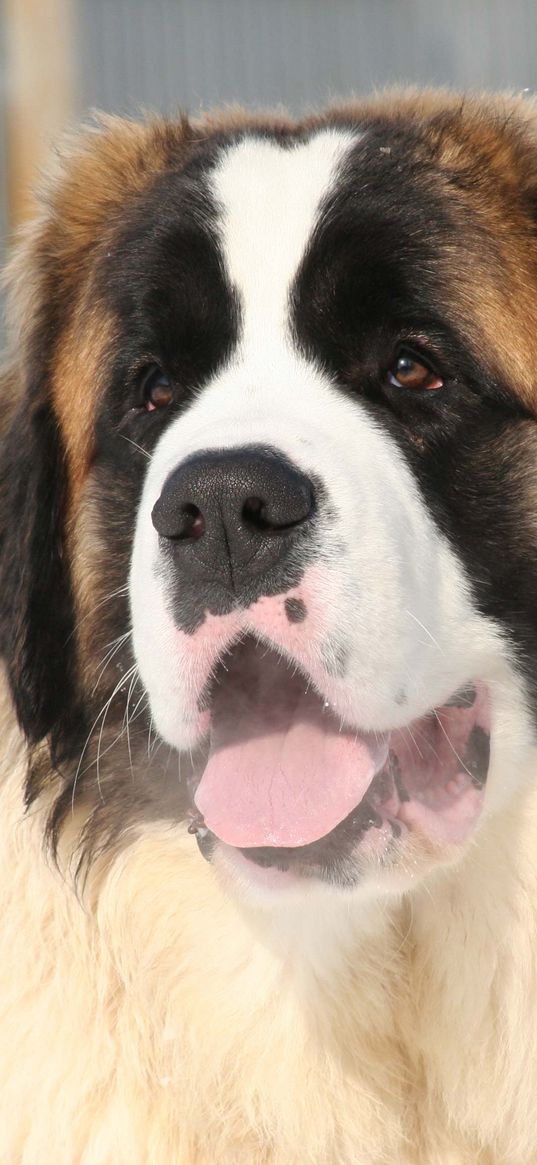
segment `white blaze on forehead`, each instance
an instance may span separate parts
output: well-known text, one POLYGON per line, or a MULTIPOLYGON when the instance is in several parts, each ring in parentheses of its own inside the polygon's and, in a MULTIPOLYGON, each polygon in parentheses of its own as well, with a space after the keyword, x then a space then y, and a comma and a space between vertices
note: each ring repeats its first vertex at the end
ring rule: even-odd
POLYGON ((290 146, 255 138, 246 138, 226 152, 215 171, 212 182, 214 194, 221 207, 222 243, 229 277, 241 296, 244 347, 257 346, 268 330, 285 331, 288 294, 327 195, 333 187, 344 160, 360 135, 331 129, 320 132, 309 141, 290 146))
POLYGON ((475 609, 463 567, 428 512, 409 464, 383 421, 338 388, 329 375, 293 346, 289 321, 289 294, 330 195, 340 188, 359 134, 326 129, 307 142, 289 147, 251 137, 225 148, 209 180, 219 207, 218 227, 227 275, 240 297, 242 334, 229 362, 223 363, 182 413, 167 426, 152 454, 137 519, 130 584, 134 650, 158 731, 173 747, 185 751, 197 744, 206 726, 197 702, 214 662, 244 632, 289 656, 331 704, 334 714, 352 730, 382 733, 407 726, 475 677, 488 678, 498 654, 496 630, 475 609), (150 516, 166 479, 186 458, 211 449, 228 450, 254 445, 273 448, 321 486, 330 506, 319 505, 313 558, 295 596, 307 600, 308 619, 291 630, 281 599, 235 609, 230 616, 207 618, 194 639, 180 630, 172 613, 181 581, 165 557, 150 516), (335 653, 340 644, 345 654, 346 674, 333 676, 326 672, 327 651, 335 653))

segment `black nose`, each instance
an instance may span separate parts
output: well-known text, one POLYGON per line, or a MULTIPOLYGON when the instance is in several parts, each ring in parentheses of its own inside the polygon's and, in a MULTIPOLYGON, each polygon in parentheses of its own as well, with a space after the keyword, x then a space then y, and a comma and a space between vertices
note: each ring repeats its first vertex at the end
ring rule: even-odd
POLYGON ((171 553, 181 578, 182 591, 187 583, 197 589, 200 601, 210 610, 222 605, 222 588, 236 599, 250 602, 260 594, 289 588, 301 572, 295 551, 306 534, 315 509, 314 487, 311 481, 280 454, 270 449, 248 447, 226 452, 208 451, 189 458, 170 475, 152 512, 152 520, 167 552, 171 553))

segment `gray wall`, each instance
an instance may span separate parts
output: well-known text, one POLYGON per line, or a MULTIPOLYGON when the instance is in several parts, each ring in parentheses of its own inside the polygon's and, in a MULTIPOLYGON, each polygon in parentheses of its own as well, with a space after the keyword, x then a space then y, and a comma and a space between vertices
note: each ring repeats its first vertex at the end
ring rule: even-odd
MULTIPOLYGON (((466 88, 537 88, 537 0, 72 0, 75 8, 78 97, 76 116, 83 116, 89 107, 133 113, 143 107, 172 112, 182 106, 194 111, 224 102, 236 101, 256 107, 281 104, 298 111, 336 97, 396 82, 443 83, 466 88)), ((7 231, 4 119, 6 72, 4 55, 5 37, 0 0, 0 263, 7 231)))
POLYGON ((78 0, 82 105, 126 111, 143 105, 167 111, 182 106, 195 110, 224 101, 239 101, 255 106, 282 103, 296 110, 351 91, 361 92, 396 81, 434 82, 474 88, 491 87, 537 88, 537 0, 78 0))

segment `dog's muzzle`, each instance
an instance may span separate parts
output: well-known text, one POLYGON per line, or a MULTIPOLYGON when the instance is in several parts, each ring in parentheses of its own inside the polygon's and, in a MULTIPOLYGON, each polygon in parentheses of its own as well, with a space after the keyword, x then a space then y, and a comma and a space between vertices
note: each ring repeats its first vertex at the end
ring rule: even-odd
POLYGON ((177 573, 184 603, 188 593, 215 613, 224 613, 227 607, 224 596, 230 596, 235 604, 248 604, 261 593, 274 593, 290 586, 290 564, 311 527, 316 508, 316 500, 313 482, 277 451, 252 446, 228 451, 206 451, 188 458, 167 479, 152 512, 153 524, 159 535, 161 548, 177 573))

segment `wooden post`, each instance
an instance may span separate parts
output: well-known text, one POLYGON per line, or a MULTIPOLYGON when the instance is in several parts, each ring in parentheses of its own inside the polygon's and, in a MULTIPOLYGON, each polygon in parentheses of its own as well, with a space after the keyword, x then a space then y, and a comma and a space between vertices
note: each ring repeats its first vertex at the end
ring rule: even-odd
POLYGON ((5 33, 7 88, 6 122, 9 220, 10 229, 18 226, 31 212, 33 203, 32 192, 40 168, 49 154, 51 142, 69 123, 75 112, 74 0, 3 0, 3 20, 5 33))

